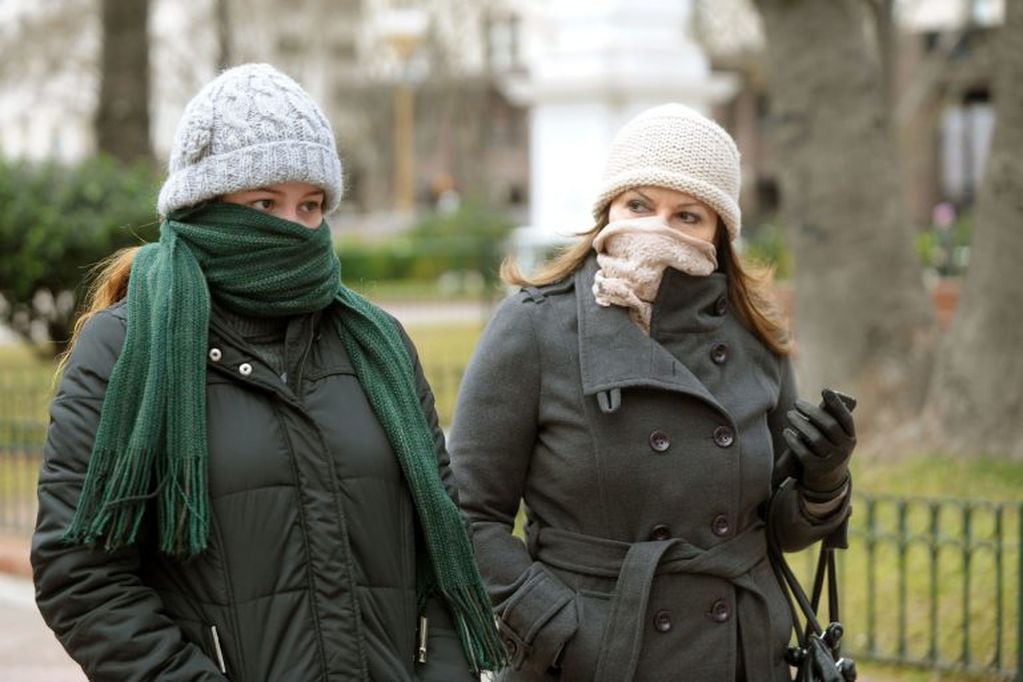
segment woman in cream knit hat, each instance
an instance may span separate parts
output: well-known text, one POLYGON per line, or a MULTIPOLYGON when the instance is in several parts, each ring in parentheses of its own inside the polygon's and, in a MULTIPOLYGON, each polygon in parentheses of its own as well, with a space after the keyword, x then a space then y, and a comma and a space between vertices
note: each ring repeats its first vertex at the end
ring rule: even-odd
POLYGON ((327 217, 342 197, 342 168, 331 129, 321 110, 296 82, 267 64, 249 64, 225 71, 192 98, 179 124, 157 209, 163 218, 160 241, 116 255, 96 281, 89 309, 81 321, 54 400, 39 485, 39 514, 31 551, 38 606, 59 640, 92 680, 400 680, 466 681, 501 665, 504 655, 461 516, 433 400, 414 349, 398 322, 343 286, 327 217))
POLYGON ((595 227, 538 274, 527 278, 508 265, 504 278, 522 289, 503 303, 485 332, 463 381, 449 445, 463 508, 471 522, 477 560, 494 604, 511 666, 499 679, 507 681, 789 680, 784 654, 792 631, 791 613, 767 559, 763 508, 771 492, 775 461, 789 448, 802 465, 797 480, 787 479, 771 508, 772 525, 784 550, 800 549, 838 529, 849 514, 848 460, 855 441, 851 414, 830 390, 822 407, 797 399, 789 359, 790 343, 784 322, 771 301, 766 277, 743 263, 733 246, 741 231, 739 153, 731 137, 713 121, 683 105, 669 104, 645 111, 623 127, 613 142, 593 210, 595 227), (525 544, 511 532, 522 502, 526 507, 525 544))

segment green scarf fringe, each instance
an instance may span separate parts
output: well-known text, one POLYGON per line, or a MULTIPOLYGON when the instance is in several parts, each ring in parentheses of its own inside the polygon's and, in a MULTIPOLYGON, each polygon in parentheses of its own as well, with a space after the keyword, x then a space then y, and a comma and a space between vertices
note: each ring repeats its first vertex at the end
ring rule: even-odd
POLYGON ((112 371, 81 496, 65 539, 112 549, 135 543, 149 501, 155 498, 160 550, 185 557, 201 553, 207 546, 209 527, 205 393, 206 354, 211 289, 224 306, 244 315, 287 316, 331 308, 335 327, 350 356, 357 375, 399 461, 414 502, 430 561, 419 581, 420 602, 434 589, 444 597, 455 621, 463 649, 476 670, 497 670, 507 661, 461 515, 444 488, 438 472, 433 436, 419 403, 414 366, 395 320, 341 284, 340 269, 326 221, 314 230, 240 205, 216 203, 174 213, 162 224, 160 242, 143 247, 135 257, 128 289, 128 320, 124 347, 112 371))

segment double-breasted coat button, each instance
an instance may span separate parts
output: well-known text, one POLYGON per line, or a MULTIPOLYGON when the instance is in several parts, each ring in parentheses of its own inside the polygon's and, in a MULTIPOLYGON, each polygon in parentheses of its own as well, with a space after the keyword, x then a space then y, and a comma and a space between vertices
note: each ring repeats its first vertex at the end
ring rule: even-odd
POLYGON ((712 531, 716 536, 721 537, 727 536, 731 530, 728 518, 724 515, 716 515, 712 521, 711 526, 712 531))
POLYGON ((517 644, 514 639, 508 637, 503 638, 503 643, 508 654, 510 658, 514 658, 517 652, 517 644))
POLYGON ((251 375, 253 370, 251 363, 243 363, 239 366, 238 370, 241 375, 247 377, 251 375))
POLYGON ((653 527, 649 536, 650 540, 659 541, 668 540, 671 536, 671 532, 669 526, 662 524, 658 524, 653 527))
POLYGON ((222 351, 218 348, 215 347, 210 349, 208 354, 211 361, 215 362, 219 362, 222 357, 222 351))
POLYGON ((722 295, 715 301, 714 308, 714 313, 718 316, 723 316, 727 311, 728 307, 728 303, 726 295, 722 295))
POLYGON ((655 452, 662 453, 666 451, 670 448, 671 442, 667 434, 661 431, 653 431, 649 437, 649 445, 655 452))
POLYGON ((714 442, 721 448, 728 448, 732 446, 735 438, 734 432, 729 426, 719 426, 714 430, 713 435, 714 442))
POLYGON ((669 632, 672 628, 672 621, 670 612, 666 610, 659 610, 654 614, 653 621, 653 625, 658 632, 665 633, 669 632))
POLYGON ((714 363, 720 365, 724 364, 728 361, 729 351, 727 344, 718 344, 713 347, 711 353, 711 358, 714 363))
POLYGON ((725 600, 719 599, 712 604, 708 615, 714 622, 722 623, 728 621, 731 616, 731 607, 725 600))

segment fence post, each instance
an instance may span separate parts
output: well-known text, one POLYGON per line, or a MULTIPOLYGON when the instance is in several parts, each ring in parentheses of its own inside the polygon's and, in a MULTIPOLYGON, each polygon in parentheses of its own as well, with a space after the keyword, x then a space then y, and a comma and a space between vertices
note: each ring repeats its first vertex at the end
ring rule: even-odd
POLYGON ((1017 609, 1016 613, 1017 627, 1017 642, 1016 651, 1017 667, 1016 682, 1023 682, 1023 504, 1019 504, 1018 509, 1018 526, 1017 530, 1019 537, 1017 548, 1017 609))

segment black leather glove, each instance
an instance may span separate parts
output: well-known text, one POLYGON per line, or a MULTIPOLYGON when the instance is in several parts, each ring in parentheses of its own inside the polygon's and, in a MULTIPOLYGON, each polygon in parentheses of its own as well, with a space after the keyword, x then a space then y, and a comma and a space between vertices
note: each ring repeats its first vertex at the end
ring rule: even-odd
POLYGON ((802 467, 800 482, 805 490, 823 495, 839 492, 848 479, 848 462, 856 443, 854 423, 850 408, 833 390, 826 389, 822 392, 823 402, 818 406, 801 399, 796 401, 795 408, 786 414, 790 426, 784 429, 783 436, 791 451, 798 459, 802 467))

